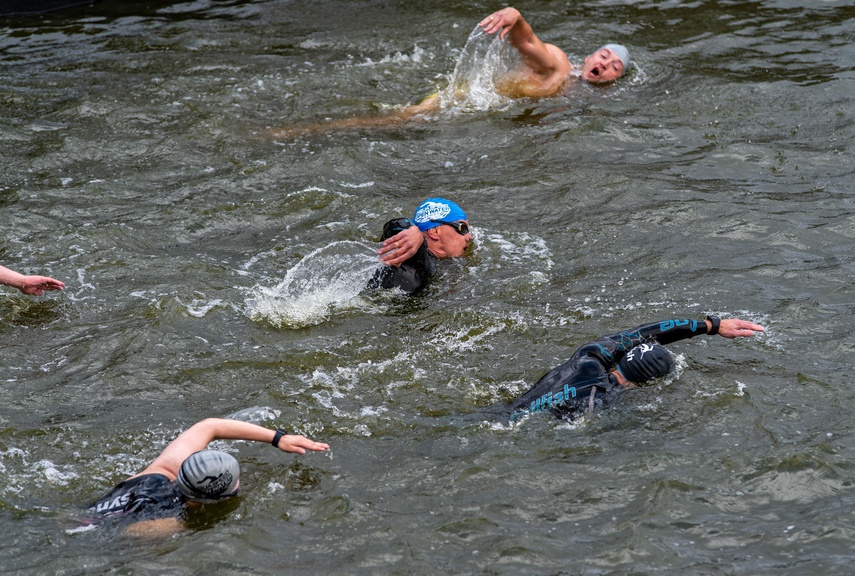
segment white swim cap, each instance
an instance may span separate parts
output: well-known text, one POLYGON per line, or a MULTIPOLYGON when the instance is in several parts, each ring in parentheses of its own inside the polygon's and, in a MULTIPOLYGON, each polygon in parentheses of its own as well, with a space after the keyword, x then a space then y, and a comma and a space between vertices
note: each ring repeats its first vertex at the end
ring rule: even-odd
POLYGON ((623 70, 622 74, 626 72, 630 62, 629 52, 623 45, 615 44, 606 44, 600 48, 605 48, 610 50, 622 61, 623 65, 623 70))
POLYGON ((236 493, 239 480, 240 470, 238 461, 232 456, 224 452, 213 450, 202 450, 191 455, 185 459, 180 468, 177 480, 178 487, 183 494, 189 498, 199 500, 211 500, 228 497, 236 493))

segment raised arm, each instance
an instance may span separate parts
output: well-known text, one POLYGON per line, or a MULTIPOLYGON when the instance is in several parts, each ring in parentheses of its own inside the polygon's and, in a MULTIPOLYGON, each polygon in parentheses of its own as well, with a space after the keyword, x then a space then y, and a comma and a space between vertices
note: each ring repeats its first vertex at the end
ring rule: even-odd
MULTIPOLYGON (((177 475, 181 465, 186 458, 197 451, 204 450, 211 441, 221 439, 256 441, 271 443, 277 432, 251 423, 227 419, 209 418, 196 423, 172 441, 156 459, 143 471, 139 474, 160 473, 174 479, 177 475)), ((286 434, 281 436, 277 446, 281 451, 305 454, 306 450, 323 451, 330 449, 328 444, 315 442, 301 435, 290 435, 286 434)))
POLYGON ((65 286, 63 282, 54 279, 49 277, 35 275, 31 276, 24 275, 7 268, 0 266, 0 284, 11 286, 19 290, 23 293, 29 295, 41 296, 45 290, 62 290, 65 286))
POLYGON ((518 50, 524 58, 528 66, 537 73, 545 75, 569 69, 570 65, 565 53, 555 46, 543 42, 537 37, 529 24, 515 8, 507 7, 492 14, 479 23, 485 33, 492 34, 499 32, 499 36, 502 40, 507 37, 512 46, 518 50))

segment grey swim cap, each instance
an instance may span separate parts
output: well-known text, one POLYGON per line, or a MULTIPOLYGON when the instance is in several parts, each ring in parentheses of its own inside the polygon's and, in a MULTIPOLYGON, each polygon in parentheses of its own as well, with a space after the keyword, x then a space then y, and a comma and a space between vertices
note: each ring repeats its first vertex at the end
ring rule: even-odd
POLYGON ((180 490, 186 497, 199 500, 212 500, 227 497, 236 494, 240 473, 239 462, 232 456, 224 452, 213 450, 201 450, 187 457, 181 465, 177 479, 177 483, 180 490))
POLYGON ((641 384, 653 379, 668 374, 673 367, 673 361, 668 351, 661 344, 641 344, 631 349, 618 363, 619 370, 629 381, 641 384))
POLYGON ((623 70, 622 74, 626 72, 630 62, 629 52, 623 45, 615 44, 606 44, 600 48, 605 48, 610 50, 622 61, 623 65, 623 70))

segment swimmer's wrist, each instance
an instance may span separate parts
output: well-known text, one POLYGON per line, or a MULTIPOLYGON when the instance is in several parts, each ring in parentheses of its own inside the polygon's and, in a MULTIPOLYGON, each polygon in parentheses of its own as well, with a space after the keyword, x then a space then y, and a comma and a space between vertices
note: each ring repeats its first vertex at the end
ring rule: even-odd
POLYGON ((720 317, 708 315, 706 319, 710 324, 707 330, 707 335, 717 335, 719 331, 721 321, 720 317))
POLYGON ((287 434, 284 430, 277 428, 277 429, 271 442, 271 443, 274 447, 279 448, 279 443, 282 437, 283 436, 287 434))

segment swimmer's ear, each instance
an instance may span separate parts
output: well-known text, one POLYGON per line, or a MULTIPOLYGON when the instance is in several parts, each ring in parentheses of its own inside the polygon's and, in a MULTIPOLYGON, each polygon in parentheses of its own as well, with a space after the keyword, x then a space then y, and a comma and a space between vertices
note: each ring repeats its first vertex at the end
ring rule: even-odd
POLYGON ((439 226, 435 226, 437 227, 431 228, 423 232, 423 234, 426 234, 430 239, 435 240, 439 240, 439 226))

